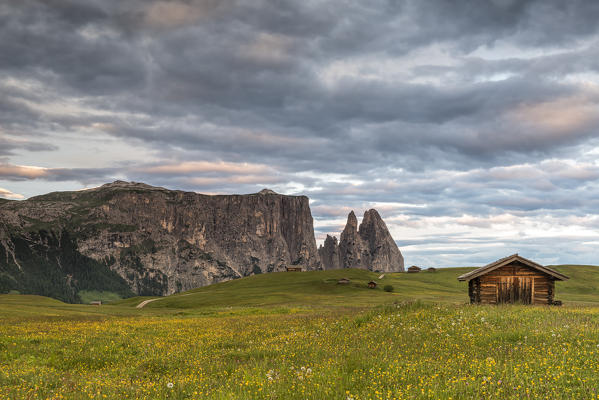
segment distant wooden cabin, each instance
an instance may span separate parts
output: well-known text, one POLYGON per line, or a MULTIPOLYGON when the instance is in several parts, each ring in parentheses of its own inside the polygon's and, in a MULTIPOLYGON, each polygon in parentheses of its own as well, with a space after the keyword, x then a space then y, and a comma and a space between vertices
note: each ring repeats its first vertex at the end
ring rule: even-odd
POLYGON ((435 272, 438 270, 434 267, 430 267, 426 269, 428 270, 426 271, 431 272, 435 272))
POLYGON ((343 278, 337 281, 338 284, 348 284, 350 283, 350 279, 347 278, 343 278))
POLYGON ((289 272, 300 272, 302 271, 302 267, 286 267, 286 271, 289 272))
POLYGON ((459 281, 468 281, 468 291, 471 303, 482 304, 490 304, 513 303, 548 305, 562 303, 554 301, 554 295, 555 281, 561 281, 569 279, 567 276, 515 254, 457 277, 459 281))
POLYGON ((409 273, 417 273, 421 271, 421 268, 417 266, 413 265, 414 266, 410 266, 407 271, 409 273))
POLYGON ((90 305, 94 305, 98 306, 102 305, 102 301, 100 300, 94 300, 96 301, 92 301, 91 300, 90 305))
POLYGON ((375 289, 377 285, 377 283, 373 281, 371 281, 368 283, 368 287, 372 289, 375 289))

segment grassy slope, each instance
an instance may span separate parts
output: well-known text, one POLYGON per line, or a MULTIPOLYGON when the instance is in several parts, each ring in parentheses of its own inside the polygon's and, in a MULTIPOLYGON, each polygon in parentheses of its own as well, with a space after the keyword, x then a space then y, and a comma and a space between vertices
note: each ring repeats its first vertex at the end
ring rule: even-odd
MULTIPOLYGON (((126 317, 139 316, 138 310, 134 308, 113 306, 109 307, 103 306, 100 307, 96 306, 64 303, 60 301, 46 297, 31 295, 14 295, 6 294, 0 296, 0 319, 3 323, 18 322, 32 319, 45 321, 72 320, 101 320, 115 316, 126 317)), ((159 310, 144 310, 144 314, 148 316, 153 316, 170 314, 174 314, 176 311, 163 312, 159 310)))
MULTIPOLYGON (((342 306, 363 307, 392 302, 396 300, 415 300, 458 303, 467 303, 467 283, 458 281, 457 277, 473 268, 446 268, 433 273, 424 271, 416 274, 398 273, 386 274, 382 280, 377 279, 380 274, 361 270, 314 271, 298 273, 275 273, 255 276, 208 286, 168 297, 148 304, 147 308, 186 308, 232 306, 275 306, 280 305, 291 306, 295 305, 314 306, 342 306), (336 280, 346 276, 353 282, 349 285, 338 285, 336 280), (366 283, 372 279, 378 283, 377 289, 373 290, 366 288, 366 283), (394 293, 385 293, 382 288, 389 283, 394 287, 394 293)), ((568 276, 570 280, 556 283, 556 298, 568 302, 599 304, 599 266, 579 266, 563 265, 554 268, 568 276)), ((144 298, 131 298, 118 303, 124 306, 138 305, 144 298)))
POLYGON ((81 298, 82 304, 89 304, 93 301, 100 300, 105 303, 108 302, 122 300, 122 296, 114 292, 107 291, 87 290, 83 290, 78 292, 79 297, 81 298))
MULTIPOLYGON (((159 300, 140 310, 134 307, 142 298, 129 299, 110 306, 75 305, 37 296, 0 294, 0 398, 91 398, 126 398, 297 399, 352 398, 356 400, 380 398, 417 399, 497 398, 502 399, 541 398, 566 399, 595 397, 598 384, 599 318, 596 307, 454 306, 467 301, 466 284, 455 279, 468 268, 416 274, 387 274, 375 291, 363 287, 379 275, 359 270, 267 274, 214 285, 159 300), (406 299, 422 299, 424 303, 409 303, 365 309, 373 305, 406 299), (339 277, 349 277, 354 284, 345 287, 335 283, 339 277), (396 292, 388 294, 379 288, 392 283, 396 292), (365 307, 359 313, 346 307, 365 307), (425 304, 430 300, 447 304, 425 304)), ((555 268, 571 277, 570 281, 557 283, 557 299, 599 305, 599 266, 560 266, 555 268)))
MULTIPOLYGON (((385 274, 385 278, 378 280, 380 274, 357 269, 325 271, 285 272, 257 275, 238 280, 229 281, 193 290, 172 296, 150 303, 145 307, 154 308, 185 308, 231 306, 291 306, 298 305, 315 307, 341 306, 364 307, 401 300, 418 299, 464 303, 468 300, 463 287, 455 278, 469 268, 440 270, 434 273, 407 274, 403 273, 385 274), (375 290, 367 289, 367 284, 371 279, 379 283, 375 290), (351 280, 350 285, 340 285, 336 282, 345 276, 351 280), (394 287, 394 293, 383 292, 383 287, 388 284, 394 287)), ((145 298, 132 298, 116 303, 122 305, 136 305, 145 298)))
POLYGON ((567 302, 599 304, 599 266, 577 265, 563 265, 550 267, 568 276, 570 279, 563 282, 556 282, 556 294, 555 298, 567 302))
MULTIPOLYGON (((164 298, 148 304, 143 310, 133 308, 147 297, 138 297, 117 301, 110 306, 73 305, 38 296, 0 295, 0 318, 14 318, 26 316, 59 317, 78 317, 86 315, 92 318, 110 315, 157 315, 172 314, 183 311, 187 314, 204 314, 233 307, 239 312, 243 308, 253 308, 266 306, 270 308, 282 307, 288 311, 294 308, 366 308, 375 305, 407 300, 416 300, 462 304, 467 302, 467 283, 457 281, 457 277, 472 268, 447 268, 433 273, 425 272, 414 274, 400 273, 386 274, 382 280, 377 279, 380 274, 357 269, 292 273, 283 272, 251 276, 247 278, 220 283, 164 298), (337 285, 337 280, 344 277, 351 279, 350 285, 337 285), (378 283, 377 289, 368 289, 366 285, 371 279, 378 283), (395 288, 393 293, 383 292, 383 286, 389 284, 395 288)), ((569 276, 570 280, 556 283, 556 298, 568 303, 589 304, 599 304, 599 266, 576 266, 564 265, 553 268, 569 276)))

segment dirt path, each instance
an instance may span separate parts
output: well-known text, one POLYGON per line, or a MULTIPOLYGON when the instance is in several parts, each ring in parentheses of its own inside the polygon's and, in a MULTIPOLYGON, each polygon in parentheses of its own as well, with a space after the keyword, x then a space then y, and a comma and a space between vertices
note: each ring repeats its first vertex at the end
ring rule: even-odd
MULTIPOLYGON (((155 301, 163 299, 167 297, 159 297, 161 298, 156 298, 142 301, 142 302, 137 305, 136 308, 142 308, 149 303, 155 301)), ((182 297, 191 295, 191 293, 186 294, 180 295, 182 297)))
POLYGON ((154 301, 161 300, 161 298, 157 298, 153 299, 145 300, 140 303, 135 307, 137 308, 142 308, 149 303, 154 301))

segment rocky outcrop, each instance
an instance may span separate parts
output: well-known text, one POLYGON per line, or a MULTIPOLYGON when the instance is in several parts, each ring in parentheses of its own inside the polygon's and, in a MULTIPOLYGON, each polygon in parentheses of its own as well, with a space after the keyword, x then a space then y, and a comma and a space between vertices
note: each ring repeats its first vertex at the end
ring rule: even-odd
POLYGON ((351 268, 361 268, 379 272, 404 272, 404 262, 402 254, 390 234, 384 222, 376 210, 372 209, 365 212, 362 222, 358 228, 357 218, 352 210, 349 215, 346 226, 341 234, 338 245, 336 238, 328 236, 323 246, 318 249, 324 269, 351 268))
POLYGON ((357 218, 352 210, 348 216, 346 225, 340 237, 339 249, 340 259, 340 265, 344 268, 367 268, 368 254, 363 242, 359 233, 357 218))
POLYGON ((142 184, 117 181, 99 188, 77 192, 53 193, 23 201, 0 202, 0 290, 19 289, 18 283, 26 272, 19 271, 21 253, 25 252, 35 254, 60 253, 58 244, 66 232, 77 253, 117 274, 124 280, 134 293, 142 295, 165 295, 222 281, 254 274, 285 270, 286 265, 299 265, 308 270, 320 268, 320 260, 314 239, 313 222, 307 197, 281 195, 269 190, 247 195, 223 195, 211 196, 188 192, 174 191, 142 184), (40 232, 57 240, 40 242, 40 232))
POLYGON ((326 269, 340 269, 341 267, 339 253, 339 249, 338 242, 337 238, 327 235, 323 245, 321 245, 319 249, 319 253, 322 265, 327 266, 326 269))

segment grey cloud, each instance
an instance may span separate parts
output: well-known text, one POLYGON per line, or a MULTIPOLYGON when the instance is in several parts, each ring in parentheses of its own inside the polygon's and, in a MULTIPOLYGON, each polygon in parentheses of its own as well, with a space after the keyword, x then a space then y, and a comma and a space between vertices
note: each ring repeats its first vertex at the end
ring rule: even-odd
POLYGON ((127 40, 110 26, 106 21, 109 16, 97 6, 90 3, 63 1, 41 2, 43 1, 22 1, 16 6, 3 5, 0 9, 0 34, 3 39, 0 43, 0 68, 19 76, 35 76, 49 71, 70 86, 89 93, 105 93, 117 90, 139 88, 144 80, 146 69, 143 63, 143 54, 135 44, 127 40))
MULTIPOLYGON (((531 218, 597 215, 599 189, 596 157, 599 96, 593 82, 599 70, 597 49, 599 5, 589 1, 416 1, 334 2, 198 1, 102 1, 30 0, 0 4, 0 158, 0 186, 12 192, 26 193, 7 184, 29 182, 97 184, 120 177, 178 189, 226 193, 255 192, 266 186, 288 193, 305 193, 311 197, 319 235, 338 231, 337 214, 330 209, 363 208, 377 202, 389 204, 386 216, 396 227, 404 223, 415 229, 424 221, 440 217, 469 217, 455 223, 481 229, 491 223, 482 217, 505 213, 531 218), (68 135, 80 149, 90 133, 143 150, 126 160, 106 157, 105 167, 63 167, 68 148, 58 148, 53 140, 59 133, 68 135), (199 161, 267 165, 265 170, 239 171, 234 168, 162 170, 161 165, 199 161), (17 166, 33 164, 33 152, 44 151, 46 169, 17 166), (495 54, 488 60, 474 50, 495 54), (430 60, 419 58, 435 47, 430 60), (47 162, 55 151, 55 166, 47 162)), ((453 243, 463 247, 441 251, 404 237, 407 254, 424 262, 455 265, 486 260, 519 245, 506 240, 503 247, 489 237, 480 242, 444 233, 429 244, 453 243)), ((527 241, 521 243, 535 255, 552 243, 527 241)))
POLYGON ((0 163, 0 180, 7 181, 41 180, 48 181, 77 181, 86 184, 90 182, 98 182, 116 175, 119 173, 119 168, 45 168, 15 165, 7 163, 0 163))
MULTIPOLYGON (((229 159, 243 150, 244 156, 286 159, 291 155, 282 147, 232 134, 222 128, 259 130, 281 139, 315 137, 293 148, 303 161, 294 161, 300 169, 309 163, 330 161, 330 152, 348 154, 351 163, 382 154, 408 153, 404 164, 420 166, 418 159, 432 160, 442 152, 447 163, 462 164, 464 155, 476 160, 509 153, 544 154, 565 144, 575 144, 595 133, 584 131, 566 139, 531 136, 514 126, 506 127, 514 133, 495 133, 506 125, 497 115, 515 104, 533 102, 573 92, 576 87, 521 78, 495 83, 441 87, 421 84, 374 82, 346 79, 333 88, 324 88, 315 71, 334 57, 381 52, 390 37, 407 44, 406 51, 434 41, 484 33, 492 38, 531 28, 538 2, 519 2, 434 4, 436 13, 421 3, 404 2, 399 5, 383 2, 375 5, 347 4, 343 8, 282 3, 276 8, 240 3, 171 3, 196 10, 201 22, 184 18, 181 24, 148 31, 138 24, 139 32, 125 32, 125 26, 135 20, 142 21, 154 3, 84 3, 79 11, 69 2, 44 3, 31 1, 3 13, 7 23, 3 24, 7 47, 0 50, 10 62, 4 69, 29 68, 52 71, 75 91, 107 95, 90 100, 99 108, 145 113, 150 121, 111 120, 115 126, 108 134, 185 149, 209 149, 229 159), (249 48, 266 35, 265 51, 275 52, 278 42, 282 54, 275 63, 246 56, 249 48), (181 119, 190 113, 219 127, 212 132, 181 119), (15 47, 19 43, 37 43, 29 49, 15 47), (398 20, 415 21, 414 26, 395 24, 398 20), (340 27, 339 12, 348 17, 340 27), (341 39, 349 40, 354 46, 338 44, 341 39), (39 26, 35 29, 28 28, 34 20, 39 26), (157 118, 169 124, 154 124, 157 118), (70 43, 68 50, 61 43, 70 43)), ((585 3, 568 5, 568 13, 582 15, 585 3)), ((328 168, 339 171, 347 167, 338 157, 328 168)), ((38 117, 61 123, 70 126, 65 117, 38 117)), ((102 122, 108 118, 87 116, 89 122, 102 122)), ((555 6, 549 6, 551 16, 560 12, 555 6)))
POLYGON ((20 140, 3 137, 0 133, 0 156, 7 156, 14 155, 15 151, 20 149, 37 152, 42 151, 50 151, 57 150, 55 146, 51 144, 41 142, 37 142, 26 140, 20 140))

